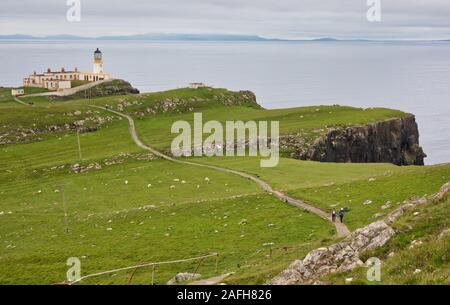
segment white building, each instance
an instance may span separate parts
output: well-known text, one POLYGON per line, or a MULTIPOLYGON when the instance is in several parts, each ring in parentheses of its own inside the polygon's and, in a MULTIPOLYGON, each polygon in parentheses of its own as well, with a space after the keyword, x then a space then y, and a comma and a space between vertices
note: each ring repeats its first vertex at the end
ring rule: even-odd
POLYGON ((204 83, 198 82, 193 82, 195 83, 191 83, 190 82, 189 87, 195 89, 207 87, 206 86, 204 83))
POLYGON ((18 96, 23 95, 25 94, 24 89, 20 88, 13 88, 11 91, 11 95, 14 96, 18 96))
POLYGON ((45 88, 49 90, 62 90, 72 88, 72 81, 80 81, 91 82, 110 79, 110 75, 103 72, 102 52, 98 48, 94 53, 93 72, 79 72, 77 68, 72 71, 67 71, 63 68, 56 73, 49 68, 46 73, 38 74, 36 72, 23 79, 23 87, 36 87, 45 88))

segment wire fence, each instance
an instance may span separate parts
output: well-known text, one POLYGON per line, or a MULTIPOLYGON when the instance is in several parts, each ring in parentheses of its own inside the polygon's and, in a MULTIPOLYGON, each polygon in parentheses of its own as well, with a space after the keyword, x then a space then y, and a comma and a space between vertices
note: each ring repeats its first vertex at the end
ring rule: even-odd
POLYGON ((97 277, 110 274, 114 274, 118 272, 128 271, 132 270, 132 274, 128 280, 128 284, 132 284, 131 283, 136 272, 140 269, 148 267, 151 267, 151 285, 154 285, 155 279, 155 267, 162 265, 176 264, 188 262, 199 261, 199 263, 197 264, 193 273, 197 273, 197 272, 204 260, 212 257, 216 257, 215 264, 215 272, 217 273, 218 269, 218 265, 219 253, 210 253, 210 254, 202 256, 183 259, 177 260, 157 262, 151 262, 143 263, 138 265, 125 267, 106 271, 91 274, 83 276, 76 280, 66 284, 73 285, 79 283, 84 280, 91 278, 97 277))
MULTIPOLYGON (((135 277, 135 276, 139 270, 149 267, 151 276, 151 285, 155 285, 156 266, 178 264, 189 262, 194 262, 198 261, 198 263, 192 265, 192 273, 196 274, 206 259, 215 258, 214 267, 214 273, 217 274, 218 270, 219 254, 214 252, 206 255, 177 260, 154 262, 148 262, 136 265, 104 271, 83 276, 76 280, 71 282, 66 282, 63 284, 72 285, 77 284, 85 280, 110 274, 115 274, 121 272, 130 271, 126 276, 126 284, 130 285, 135 277)), ((255 253, 247 257, 247 259, 254 259, 262 256, 269 260, 274 259, 278 259, 282 256, 298 252, 300 250, 304 250, 311 246, 312 242, 308 242, 296 245, 276 246, 272 244, 265 244, 264 247, 255 253)))

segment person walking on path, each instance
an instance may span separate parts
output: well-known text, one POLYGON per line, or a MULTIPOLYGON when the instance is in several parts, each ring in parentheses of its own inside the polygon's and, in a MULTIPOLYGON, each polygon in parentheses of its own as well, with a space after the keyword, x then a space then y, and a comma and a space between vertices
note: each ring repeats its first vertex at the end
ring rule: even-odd
POLYGON ((339 214, 340 222, 343 223, 343 219, 345 214, 345 212, 343 208, 341 208, 339 212, 339 214))
POLYGON ((332 214, 332 222, 335 222, 336 218, 336 210, 333 209, 332 214))

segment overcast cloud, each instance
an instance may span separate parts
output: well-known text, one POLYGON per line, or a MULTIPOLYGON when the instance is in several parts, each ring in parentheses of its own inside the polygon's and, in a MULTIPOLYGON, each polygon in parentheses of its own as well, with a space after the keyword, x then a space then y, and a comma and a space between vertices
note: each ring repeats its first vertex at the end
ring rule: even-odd
POLYGON ((315 38, 319 37, 393 39, 450 39, 450 0, 381 0, 382 8, 382 21, 377 23, 369 23, 366 18, 367 7, 366 0, 147 0, 81 0, 82 8, 81 22, 70 23, 66 19, 67 6, 65 0, 3 0, 0 15, 0 34, 23 34, 44 35, 65 34, 89 36, 155 33, 206 33, 253 34, 268 37, 291 38, 315 38))

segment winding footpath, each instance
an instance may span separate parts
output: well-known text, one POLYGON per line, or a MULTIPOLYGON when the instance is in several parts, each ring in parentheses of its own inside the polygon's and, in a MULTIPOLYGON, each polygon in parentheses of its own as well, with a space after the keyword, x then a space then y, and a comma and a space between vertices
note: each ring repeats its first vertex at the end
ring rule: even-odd
POLYGON ((24 102, 18 98, 16 97, 14 97, 14 101, 16 101, 16 102, 26 106, 31 106, 31 105, 24 102))
MULTIPOLYGON (((240 176, 256 183, 266 192, 273 195, 282 201, 315 214, 326 220, 331 221, 330 217, 328 213, 316 207, 310 205, 301 200, 291 197, 280 191, 276 190, 268 183, 258 178, 246 173, 230 169, 217 166, 179 160, 171 157, 160 152, 144 144, 139 138, 137 134, 134 121, 132 117, 120 112, 93 105, 89 106, 108 111, 128 120, 129 130, 133 140, 137 146, 154 154, 166 160, 180 164, 207 168, 240 176)), ((346 225, 339 222, 334 222, 338 237, 345 237, 351 234, 346 225)))

